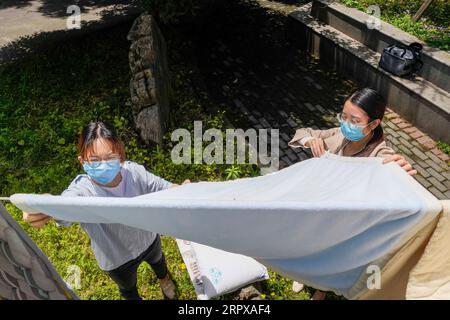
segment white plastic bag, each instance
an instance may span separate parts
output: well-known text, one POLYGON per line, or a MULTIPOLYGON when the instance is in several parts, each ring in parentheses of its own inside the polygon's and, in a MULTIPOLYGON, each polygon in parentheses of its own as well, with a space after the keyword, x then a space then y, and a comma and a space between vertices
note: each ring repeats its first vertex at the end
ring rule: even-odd
POLYGON ((178 246, 199 300, 207 300, 217 296, 232 292, 251 283, 268 279, 269 277, 266 267, 258 262, 254 259, 243 255, 231 253, 193 242, 177 239, 178 246))

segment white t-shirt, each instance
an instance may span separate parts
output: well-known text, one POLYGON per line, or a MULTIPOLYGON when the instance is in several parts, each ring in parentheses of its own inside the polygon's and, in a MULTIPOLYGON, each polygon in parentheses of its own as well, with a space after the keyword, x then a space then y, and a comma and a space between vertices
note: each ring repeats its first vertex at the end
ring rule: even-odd
MULTIPOLYGON (((106 271, 112 270, 137 257, 149 247, 156 238, 157 234, 139 229, 120 224, 98 223, 80 223, 81 227, 87 232, 91 240, 91 246, 101 269, 106 271)), ((133 197, 159 191, 170 187, 171 183, 147 171, 143 166, 131 161, 125 161, 122 165, 121 169, 122 179, 118 186, 114 187, 102 187, 94 183, 87 174, 78 175, 61 195, 66 196, 123 197, 133 197)), ((71 224, 64 221, 58 220, 56 223, 67 226, 71 224)))

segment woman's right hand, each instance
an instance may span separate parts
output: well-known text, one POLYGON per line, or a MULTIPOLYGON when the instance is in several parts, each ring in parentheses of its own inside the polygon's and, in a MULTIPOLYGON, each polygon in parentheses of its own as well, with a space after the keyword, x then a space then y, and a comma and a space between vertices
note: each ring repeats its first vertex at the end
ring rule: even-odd
POLYGON ((53 218, 49 216, 42 213, 31 213, 23 212, 23 220, 29 223, 32 227, 39 228, 43 227, 45 224, 53 218))
POLYGON ((319 157, 323 155, 326 152, 325 147, 323 140, 324 139, 318 138, 314 138, 309 140, 305 143, 305 147, 311 148, 311 150, 313 154, 314 157, 319 157))

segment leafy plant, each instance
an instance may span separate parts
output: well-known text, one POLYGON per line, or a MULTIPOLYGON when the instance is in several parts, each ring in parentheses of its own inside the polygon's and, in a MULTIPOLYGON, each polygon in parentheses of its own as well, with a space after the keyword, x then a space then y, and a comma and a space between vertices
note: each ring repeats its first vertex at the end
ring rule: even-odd
POLYGON ((437 147, 441 150, 448 155, 450 155, 450 145, 447 144, 441 141, 438 141, 437 143, 437 147))
POLYGON ((240 178, 241 174, 242 174, 241 170, 238 166, 232 165, 231 167, 226 169, 225 171, 226 175, 227 173, 226 180, 233 180, 239 178, 240 178))

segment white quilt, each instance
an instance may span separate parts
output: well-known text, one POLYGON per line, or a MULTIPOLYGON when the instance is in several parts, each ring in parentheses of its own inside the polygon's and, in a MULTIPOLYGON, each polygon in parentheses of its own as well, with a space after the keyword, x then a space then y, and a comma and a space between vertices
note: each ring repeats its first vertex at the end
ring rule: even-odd
POLYGON ((227 251, 252 257, 281 274, 320 289, 332 290, 349 298, 351 288, 365 271, 367 266, 391 253, 409 238, 412 232, 429 221, 441 211, 441 203, 395 163, 382 164, 380 158, 359 158, 341 157, 327 153, 324 157, 304 161, 272 174, 226 182, 204 182, 194 183, 134 198, 68 197, 25 194, 16 194, 11 197, 12 202, 22 210, 30 212, 43 212, 61 220, 91 223, 119 223, 199 243, 227 251))

